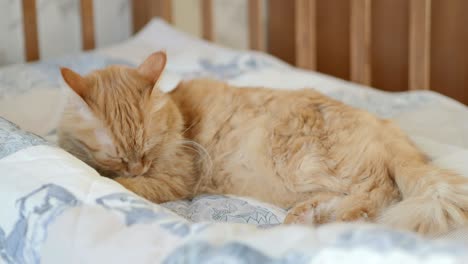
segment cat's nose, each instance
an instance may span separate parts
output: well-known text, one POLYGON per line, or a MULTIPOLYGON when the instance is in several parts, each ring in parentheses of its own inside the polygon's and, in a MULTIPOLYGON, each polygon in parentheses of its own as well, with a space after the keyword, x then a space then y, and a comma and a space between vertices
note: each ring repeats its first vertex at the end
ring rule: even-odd
POLYGON ((130 163, 128 166, 128 173, 133 176, 139 176, 143 174, 147 171, 147 167, 143 166, 145 165, 141 163, 143 162, 133 162, 135 163, 130 163))

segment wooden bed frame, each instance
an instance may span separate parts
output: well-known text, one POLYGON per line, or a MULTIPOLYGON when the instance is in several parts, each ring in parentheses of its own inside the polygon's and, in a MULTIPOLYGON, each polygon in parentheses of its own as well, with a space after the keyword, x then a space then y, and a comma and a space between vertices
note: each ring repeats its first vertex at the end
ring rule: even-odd
MULTIPOLYGON (((322 72, 359 83, 376 87, 383 90, 396 91, 432 89, 452 97, 468 105, 468 27, 464 26, 468 24, 468 1, 463 0, 273 0, 248 0, 249 36, 250 49, 266 51, 290 63, 303 68, 322 72), (262 16, 264 7, 268 7, 268 23, 266 28, 262 23, 262 16)), ((172 22, 172 0, 128 0, 132 2, 133 28, 135 33, 153 17, 158 16, 169 22, 172 22)), ((26 59, 30 61, 39 59, 36 0, 22 0, 26 59)), ((93 10, 93 0, 80 0, 81 13, 82 45, 84 50, 94 49, 95 45, 93 10)), ((213 0, 200 0, 201 9, 202 37, 208 40, 214 40, 213 23, 213 0)))

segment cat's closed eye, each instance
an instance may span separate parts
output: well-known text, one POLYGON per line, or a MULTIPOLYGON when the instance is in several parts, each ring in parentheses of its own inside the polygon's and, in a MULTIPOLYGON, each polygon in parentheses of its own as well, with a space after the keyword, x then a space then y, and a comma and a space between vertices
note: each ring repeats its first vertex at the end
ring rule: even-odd
POLYGON ((115 171, 120 172, 118 176, 133 177, 142 175, 146 173, 150 167, 151 163, 146 160, 144 155, 138 158, 134 159, 130 159, 127 157, 116 157, 108 153, 100 151, 102 152, 93 153, 96 160, 102 168, 102 169, 115 171))
POLYGON ((123 164, 122 160, 123 159, 110 156, 108 154, 100 152, 96 152, 98 153, 93 153, 94 158, 101 163, 108 164, 123 164))

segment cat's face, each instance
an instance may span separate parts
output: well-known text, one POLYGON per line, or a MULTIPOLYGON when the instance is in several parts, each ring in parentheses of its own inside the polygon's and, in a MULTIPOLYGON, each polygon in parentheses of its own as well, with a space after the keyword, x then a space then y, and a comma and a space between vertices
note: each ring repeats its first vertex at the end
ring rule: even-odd
POLYGON ((122 66, 113 66, 93 72, 85 76, 81 76, 69 69, 61 68, 63 79, 73 91, 59 127, 59 142, 61 146, 99 171, 102 175, 112 177, 120 176, 127 177, 145 175, 158 157, 166 135, 170 135, 172 130, 177 129, 170 121, 175 118, 168 104, 168 97, 155 86, 164 68, 166 61, 166 55, 162 52, 155 52, 145 62, 135 69, 122 66))

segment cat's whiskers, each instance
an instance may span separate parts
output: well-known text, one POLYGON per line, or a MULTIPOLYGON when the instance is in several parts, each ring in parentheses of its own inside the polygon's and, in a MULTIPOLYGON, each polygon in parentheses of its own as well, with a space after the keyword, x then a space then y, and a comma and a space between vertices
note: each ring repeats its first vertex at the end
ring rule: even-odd
POLYGON ((193 141, 185 139, 180 141, 182 143, 181 145, 182 147, 191 149, 197 152, 197 154, 201 157, 199 161, 203 164, 201 165, 206 165, 204 169, 205 173, 208 175, 212 174, 213 163, 212 159, 208 151, 200 144, 194 141, 193 141), (189 144, 190 145, 185 145, 185 144, 189 144), (202 161, 206 161, 207 162, 202 162, 202 161))

